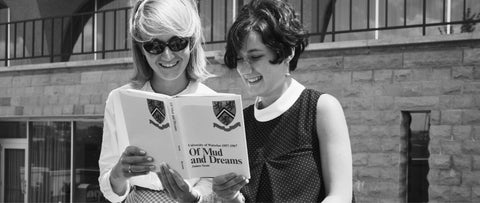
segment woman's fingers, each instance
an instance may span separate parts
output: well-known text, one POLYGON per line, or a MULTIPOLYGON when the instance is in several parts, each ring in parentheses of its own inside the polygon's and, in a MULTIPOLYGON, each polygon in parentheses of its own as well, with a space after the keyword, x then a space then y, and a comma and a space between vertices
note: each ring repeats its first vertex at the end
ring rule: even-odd
POLYGON ((161 181, 164 188, 167 192, 171 198, 176 199, 177 197, 175 192, 169 179, 172 179, 167 176, 169 176, 169 172, 166 168, 164 163, 162 163, 160 167, 160 172, 156 174, 159 176, 159 177, 161 181))
POLYGON ((233 173, 231 173, 224 175, 215 177, 213 180, 213 186, 212 188, 215 193, 220 197, 225 199, 230 200, 236 197, 239 193, 240 189, 248 183, 248 179, 241 175, 237 175, 233 173))

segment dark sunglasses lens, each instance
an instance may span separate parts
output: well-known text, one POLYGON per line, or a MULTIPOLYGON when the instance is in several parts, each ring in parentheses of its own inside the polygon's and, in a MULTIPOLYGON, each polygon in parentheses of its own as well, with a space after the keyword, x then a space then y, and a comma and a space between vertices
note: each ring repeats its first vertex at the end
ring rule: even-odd
POLYGON ((148 42, 145 42, 143 45, 144 49, 151 54, 159 54, 163 52, 166 46, 165 43, 160 41, 156 39, 152 40, 148 42))
POLYGON ((188 40, 188 39, 177 37, 172 37, 168 42, 169 48, 173 51, 179 51, 185 49, 187 46, 189 41, 188 40))

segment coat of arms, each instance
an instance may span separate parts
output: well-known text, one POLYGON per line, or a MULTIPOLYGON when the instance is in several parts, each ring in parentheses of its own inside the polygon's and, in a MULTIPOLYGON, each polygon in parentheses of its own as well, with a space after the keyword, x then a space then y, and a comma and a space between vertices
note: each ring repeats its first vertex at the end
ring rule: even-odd
MULTIPOLYGON (((165 110, 164 102, 162 101, 147 99, 147 102, 150 113, 157 123, 155 126, 161 129, 167 128, 169 125, 168 123, 164 125, 158 125, 163 123, 166 117, 165 110)), ((156 124, 151 121, 153 120, 150 120, 150 123, 154 124, 156 124)))
POLYGON ((227 101, 213 101, 212 104, 214 114, 218 121, 219 121, 225 126, 222 126, 216 123, 214 123, 214 127, 220 128, 221 129, 225 131, 229 131, 239 126, 240 126, 240 122, 237 123, 229 127, 227 126, 231 124, 235 117, 236 112, 236 108, 235 101, 233 100, 229 100, 227 101))

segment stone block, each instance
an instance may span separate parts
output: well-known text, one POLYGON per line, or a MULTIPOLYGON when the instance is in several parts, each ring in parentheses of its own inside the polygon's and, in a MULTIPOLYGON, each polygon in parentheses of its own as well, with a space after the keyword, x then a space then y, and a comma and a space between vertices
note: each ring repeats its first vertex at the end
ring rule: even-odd
POLYGON ((383 138, 382 140, 381 138, 381 151, 384 152, 399 153, 400 151, 400 144, 398 139, 387 138, 383 138))
POLYGON ((469 65, 480 65, 480 49, 478 48, 469 48, 471 49, 466 48, 465 50, 464 48, 463 62, 464 64, 469 65))
POLYGON ((65 92, 65 87, 60 85, 55 85, 57 86, 45 86, 44 89, 44 95, 57 95, 64 94, 65 92))
POLYGON ((370 130, 368 126, 366 125, 349 125, 349 134, 351 138, 358 137, 367 137, 371 135, 370 130))
POLYGON ((353 71, 352 74, 352 80, 353 82, 362 83, 369 83, 373 81, 373 71, 369 70, 365 70, 367 71, 353 71))
POLYGON ((463 171, 462 180, 462 185, 468 186, 471 187, 480 186, 480 171, 475 171, 465 170, 463 171))
POLYGON ((462 50, 454 49, 448 50, 433 50, 413 52, 404 52, 404 68, 432 67, 443 67, 455 65, 460 65, 462 62, 462 58, 463 54, 462 50))
POLYGON ((462 123, 464 124, 471 125, 480 125, 480 110, 470 109, 471 110, 467 110, 463 111, 462 123))
POLYGON ((11 106, 11 102, 12 98, 10 97, 0 97, 0 106, 11 106))
POLYGON ((85 104, 84 107, 84 114, 90 115, 95 113, 95 105, 91 104, 85 104))
POLYGON ((402 82, 401 85, 403 89, 402 88, 402 92, 401 96, 410 97, 418 96, 422 96, 424 93, 423 94, 423 89, 422 82, 402 82))
POLYGON ((99 115, 103 115, 105 110, 105 105, 101 104, 95 104, 94 114, 99 115))
POLYGON ((473 79, 476 80, 480 80, 480 67, 474 67, 473 72, 473 79))
POLYGON ((51 84, 50 81, 51 74, 37 74, 39 75, 35 75, 32 77, 31 86, 46 86, 51 84))
POLYGON ((441 94, 446 95, 460 95, 462 92, 462 90, 464 83, 463 81, 453 81, 449 80, 451 81, 443 81, 441 85, 441 94))
POLYGON ((1 89, 8 87, 12 87, 12 81, 13 77, 11 76, 0 76, 0 88, 1 86, 0 90, 1 89))
POLYGON ((463 153, 468 154, 476 155, 480 155, 480 140, 474 140, 470 141, 466 141, 462 146, 463 153))
POLYGON ((348 109, 355 110, 365 111, 366 110, 372 110, 373 106, 373 98, 363 97, 361 98, 346 98, 343 100, 347 102, 347 105, 343 105, 345 106, 343 107, 348 106, 348 109))
POLYGON ((393 77, 393 81, 396 82, 401 82, 410 81, 412 76, 412 70, 408 69, 403 70, 403 69, 401 70, 394 70, 393 77))
POLYGON ((428 180, 431 186, 433 185, 454 186, 458 186, 461 184, 461 180, 462 176, 461 172, 453 169, 449 169, 443 170, 444 169, 437 170, 439 169, 434 169, 429 171, 428 176, 428 180))
POLYGON ((12 80, 12 86, 15 87, 27 87, 31 86, 32 76, 30 75, 20 75, 18 76, 14 76, 12 80))
MULTIPOLYGON (((353 166, 366 166, 368 163, 368 154, 366 153, 354 153, 356 154, 352 154, 352 156, 353 166)), ((354 167, 356 168, 358 167, 354 167)))
POLYGON ((391 70, 387 70, 382 69, 378 70, 374 70, 373 73, 373 79, 375 83, 392 83, 393 75, 393 71, 391 70))
POLYGON ((76 104, 74 104, 73 114, 78 115, 83 115, 84 113, 84 105, 76 104))
POLYGON ((464 154, 460 155, 454 155, 452 156, 453 166, 456 170, 465 171, 470 171, 472 168, 472 156, 467 154, 464 154))
POLYGON ((461 110, 441 110, 441 124, 444 125, 452 125, 457 124, 455 125, 461 124, 462 119, 462 115, 463 111, 461 110))
POLYGON ((454 97, 453 98, 451 105, 451 108, 458 109, 474 109, 479 107, 477 106, 475 106, 475 101, 472 95, 458 95, 454 97))
POLYGON ((50 81, 51 85, 73 85, 80 84, 81 74, 80 72, 74 72, 70 73, 60 73, 52 74, 50 78, 50 81))
POLYGON ((476 185, 478 186, 472 187, 472 202, 480 202, 480 186, 476 185))
POLYGON ((344 85, 351 84, 352 78, 352 73, 347 71, 343 72, 333 72, 331 76, 332 76, 332 84, 339 84, 344 85))
POLYGON ((452 165, 451 158, 451 156, 450 155, 438 154, 431 154, 429 160, 431 170, 432 169, 450 169, 452 165))
POLYGON ((480 94, 480 82, 472 82, 468 83, 465 83, 463 86, 463 94, 471 94, 476 95, 480 94))
POLYGON ((454 186, 452 187, 451 188, 451 195, 449 201, 454 202, 467 202, 471 201, 471 187, 459 186, 454 186))
POLYGON ((474 171, 478 171, 476 172, 480 171, 480 154, 476 154, 472 155, 472 170, 474 171))
POLYGON ((379 114, 380 112, 380 119, 379 119, 377 124, 383 124, 392 125, 401 123, 401 113, 397 111, 378 111, 379 114))
POLYGON ((450 186, 444 186, 430 183, 429 187, 428 190, 429 188, 428 194, 429 192, 429 201, 432 202, 448 202, 451 189, 450 191, 450 186))
POLYGON ((473 67, 471 66, 454 66, 456 67, 452 67, 452 78, 456 80, 472 80, 473 78, 473 67))
POLYGON ((62 107, 62 115, 72 115, 74 111, 74 104, 64 104, 62 107))
POLYGON ((422 96, 420 97, 395 97, 395 103, 396 109, 403 110, 421 110, 434 109, 438 108, 440 101, 439 97, 431 96, 422 96))
POLYGON ((441 91, 442 86, 442 82, 440 81, 423 81, 422 84, 422 92, 421 92, 423 96, 436 96, 442 94, 441 91))
POLYGON ((471 141, 473 140, 472 131, 472 126, 466 125, 456 125, 458 126, 453 126, 452 131, 453 139, 459 141, 467 141, 465 142, 471 141))
POLYGON ((452 126, 448 125, 431 125, 430 128, 430 136, 432 140, 436 139, 449 140, 453 140, 452 133, 452 126))
POLYGON ((390 110, 394 108, 394 97, 392 96, 377 96, 373 98, 373 106, 374 110, 390 110))
POLYGON ((450 80, 451 78, 452 71, 451 68, 433 68, 433 72, 432 77, 431 75, 432 80, 440 80, 438 81, 450 80))
POLYGON ((80 84, 85 84, 98 83, 102 82, 101 78, 102 74, 102 71, 91 71, 89 72, 85 72, 81 73, 80 78, 80 84))
POLYGON ((461 141, 443 140, 440 141, 441 147, 441 149, 444 154, 451 155, 458 155, 462 154, 462 148, 463 142, 461 141))
POLYGON ((431 68, 416 68, 412 70, 412 80, 417 81, 431 81, 431 78, 433 73, 433 69, 431 68))
POLYGON ((395 167, 399 165, 399 154, 397 153, 369 153, 368 162, 368 166, 371 167, 395 167))
POLYGON ((440 125, 441 123, 441 111, 437 110, 432 110, 430 113, 430 125, 440 125))
POLYGON ((347 70, 354 70, 377 69, 395 69, 402 68, 402 54, 398 53, 391 54, 376 54, 364 55, 344 56, 344 68, 347 70))
POLYGON ((106 101, 103 100, 102 94, 92 94, 94 95, 90 95, 90 104, 102 104, 106 101))
POLYGON ((311 58, 299 60, 298 66, 300 71, 301 70, 310 71, 315 71, 323 69, 334 70, 343 70, 343 57, 341 56, 335 56, 333 57, 327 57, 311 58))

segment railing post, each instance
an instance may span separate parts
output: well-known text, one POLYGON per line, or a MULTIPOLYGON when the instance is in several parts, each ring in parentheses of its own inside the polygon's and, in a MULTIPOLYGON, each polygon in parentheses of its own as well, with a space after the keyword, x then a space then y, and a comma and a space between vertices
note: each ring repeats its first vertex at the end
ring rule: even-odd
POLYGON ((50 60, 52 64, 54 61, 54 18, 51 18, 51 26, 52 24, 51 31, 51 44, 50 42, 51 47, 50 60))
POLYGON ((7 8, 7 16, 6 33, 5 50, 5 65, 6 67, 9 66, 10 48, 10 24, 11 26, 10 19, 10 8, 7 8))

